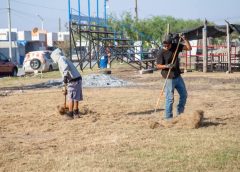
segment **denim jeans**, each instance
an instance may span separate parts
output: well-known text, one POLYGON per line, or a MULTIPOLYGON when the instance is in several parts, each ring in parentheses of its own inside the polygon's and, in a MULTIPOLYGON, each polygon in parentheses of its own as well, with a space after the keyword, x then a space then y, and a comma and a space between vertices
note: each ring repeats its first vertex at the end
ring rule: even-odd
POLYGON ((177 106, 177 115, 179 115, 184 112, 184 110, 187 98, 187 93, 186 89, 185 84, 181 76, 178 77, 174 79, 167 79, 165 89, 166 102, 165 113, 165 118, 168 119, 173 117, 172 107, 174 102, 174 93, 175 87, 178 92, 180 97, 179 100, 179 102, 177 106))

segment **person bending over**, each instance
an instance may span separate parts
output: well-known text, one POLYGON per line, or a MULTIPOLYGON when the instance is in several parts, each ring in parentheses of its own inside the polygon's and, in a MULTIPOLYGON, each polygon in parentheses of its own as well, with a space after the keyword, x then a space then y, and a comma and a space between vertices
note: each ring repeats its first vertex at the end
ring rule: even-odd
POLYGON ((64 84, 67 85, 67 92, 64 93, 68 95, 68 101, 69 111, 66 115, 68 119, 80 118, 79 107, 79 101, 81 101, 83 100, 82 89, 82 78, 79 72, 72 62, 67 58, 63 55, 63 53, 61 49, 57 48, 52 52, 51 57, 55 63, 58 63, 60 73, 61 73, 63 80, 64 84))

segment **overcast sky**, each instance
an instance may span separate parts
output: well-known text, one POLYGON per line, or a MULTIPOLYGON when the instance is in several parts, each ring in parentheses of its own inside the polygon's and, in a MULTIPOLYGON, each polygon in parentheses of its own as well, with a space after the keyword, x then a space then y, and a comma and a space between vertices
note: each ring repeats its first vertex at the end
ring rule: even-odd
MULTIPOLYGON (((190 19, 203 19, 205 18, 218 24, 224 24, 224 19, 228 20, 232 23, 240 23, 240 14, 239 10, 240 6, 240 0, 138 0, 138 8, 139 18, 148 18, 154 16, 158 16, 167 15, 172 16, 177 18, 190 19)), ((68 16, 68 0, 40 0, 36 1, 30 0, 10 0, 11 4, 12 12, 12 27, 21 30, 32 30, 32 28, 37 27, 41 28, 41 19, 36 15, 40 15, 44 20, 44 29, 47 29, 49 32, 54 31, 58 31, 58 24, 59 18, 61 18, 62 30, 66 29, 63 24, 67 22, 68 16)), ((127 11, 132 13, 134 16, 135 0, 109 0, 109 8, 107 9, 109 14, 111 13, 120 16, 122 13, 127 11)), ((0 28, 7 28, 8 24, 7 17, 8 0, 0 0, 0 28)), ((81 12, 87 14, 88 5, 87 4, 88 0, 81 0, 81 12)), ((96 15, 96 4, 97 0, 91 0, 91 15, 96 15)), ((103 9, 104 5, 103 0, 99 0, 100 12, 103 17, 103 9)), ((77 0, 71 0, 72 8, 77 9, 77 0)))

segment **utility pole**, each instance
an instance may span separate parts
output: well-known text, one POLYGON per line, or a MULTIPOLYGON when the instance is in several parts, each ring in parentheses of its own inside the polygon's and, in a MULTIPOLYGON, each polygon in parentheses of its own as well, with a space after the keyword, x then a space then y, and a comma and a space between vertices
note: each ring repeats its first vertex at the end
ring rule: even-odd
POLYGON ((167 27, 167 36, 170 32, 170 24, 168 22, 167 27))
POLYGON ((137 0, 135 0, 135 16, 137 22, 138 20, 138 4, 137 0))
POLYGON ((204 27, 202 31, 203 41, 202 45, 203 43, 202 47, 203 46, 202 48, 203 52, 203 58, 202 56, 203 60, 203 72, 207 73, 205 72, 207 72, 208 60, 208 54, 207 39, 207 21, 205 18, 204 27))
POLYGON ((12 61, 12 46, 11 31, 11 11, 10 4, 10 0, 8 0, 8 24, 9 38, 9 57, 12 61))
POLYGON ((72 18, 71 14, 72 16, 71 11, 71 0, 68 0, 68 16, 69 22, 68 20, 69 34, 69 49, 70 47, 69 56, 71 61, 72 59, 72 39, 71 41, 72 38, 72 34, 71 36, 72 32, 71 26, 72 18))
POLYGON ((228 72, 231 73, 232 72, 231 67, 231 51, 230 38, 230 34, 229 27, 230 27, 228 22, 226 20, 226 24, 227 38, 226 36, 227 40, 226 43, 227 41, 227 50, 228 64, 228 72))
POLYGON ((61 32, 61 18, 59 16, 59 23, 58 21, 59 27, 59 32, 61 32))
MULTIPOLYGON (((138 4, 137 0, 135 0, 135 22, 138 22, 138 4)), ((139 34, 137 34, 137 40, 139 40, 139 34)))

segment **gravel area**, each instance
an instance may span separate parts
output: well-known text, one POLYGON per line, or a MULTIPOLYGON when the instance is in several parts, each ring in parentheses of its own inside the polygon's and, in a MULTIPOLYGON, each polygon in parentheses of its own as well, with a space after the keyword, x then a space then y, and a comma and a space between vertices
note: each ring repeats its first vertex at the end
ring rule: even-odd
POLYGON ((133 85, 133 83, 119 79, 110 75, 102 74, 89 74, 91 75, 84 76, 83 79, 83 87, 121 87, 126 86, 133 85))
MULTIPOLYGON (((134 85, 132 82, 124 81, 126 80, 119 79, 110 75, 104 74, 91 74, 89 75, 83 76, 82 84, 84 88, 93 88, 100 87, 104 88, 109 87, 123 87, 127 86, 134 85)), ((54 80, 50 80, 46 82, 42 83, 36 84, 27 85, 22 87, 8 87, 0 89, 1 90, 25 90, 43 88, 59 88, 63 86, 63 84, 62 79, 58 79, 54 80)), ((2 94, 5 95, 5 93, 2 94)))

